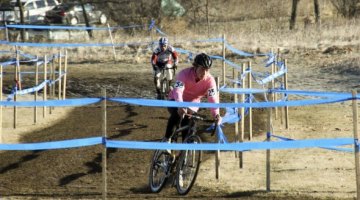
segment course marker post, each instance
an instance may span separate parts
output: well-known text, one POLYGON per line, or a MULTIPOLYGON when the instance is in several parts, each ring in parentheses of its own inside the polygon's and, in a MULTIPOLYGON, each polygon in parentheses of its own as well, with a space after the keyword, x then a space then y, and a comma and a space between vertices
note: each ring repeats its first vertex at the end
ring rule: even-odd
POLYGON ((61 100, 62 99, 61 90, 62 92, 61 86, 62 88, 62 57, 61 50, 59 50, 58 66, 58 75, 59 79, 58 82, 59 80, 58 85, 58 100, 61 100))
MULTIPOLYGON (((3 99, 3 90, 2 92, 3 84, 3 67, 4 66, 0 65, 0 90, 1 88, 0 97, 0 101, 4 100, 3 99)), ((3 106, 0 106, 0 143, 4 142, 3 141, 2 129, 3 125, 2 127, 3 117, 3 106)))
MULTIPOLYGON (((43 78, 45 83, 46 83, 47 79, 47 57, 45 54, 44 59, 44 69, 43 67, 44 76, 43 78)), ((45 84, 43 89, 43 101, 47 101, 47 84, 45 84)), ((43 118, 47 117, 46 116, 46 106, 43 106, 43 118)))
MULTIPOLYGON (((36 55, 35 70, 35 84, 37 87, 39 80, 39 69, 38 58, 36 55)), ((37 106, 34 106, 34 124, 38 123, 37 122, 37 106)), ((36 102, 38 98, 38 91, 35 91, 34 94, 34 101, 36 102)))
POLYGON ((114 58, 114 61, 118 60, 117 59, 116 50, 115 49, 114 42, 111 30, 109 23, 107 23, 108 30, 112 46, 114 58))
MULTIPOLYGON (((218 179, 220 178, 220 150, 217 150, 215 154, 215 178, 218 179)), ((217 91, 219 91, 220 85, 219 87, 220 82, 219 77, 215 77, 215 79, 217 87, 217 91)), ((219 102, 220 100, 220 94, 218 94, 219 96, 219 102)))
MULTIPOLYGON (((253 135, 252 137, 253 133, 252 135, 253 130, 252 125, 252 109, 250 106, 248 109, 248 118, 249 122, 248 120, 249 126, 249 139, 251 142, 253 135)), ((248 76, 247 82, 247 86, 250 90, 252 87, 252 83, 251 66, 251 61, 248 61, 248 68, 247 70, 249 71, 248 76)), ((251 94, 248 94, 249 103, 252 103, 251 94)))
POLYGON ((222 65, 223 85, 227 84, 226 83, 226 67, 225 63, 226 53, 225 41, 226 43, 225 39, 226 40, 225 34, 223 34, 223 38, 222 49, 222 54, 223 60, 222 65))
POLYGON ((359 160, 360 162, 359 153, 359 141, 358 122, 358 111, 357 100, 356 98, 357 94, 356 90, 352 90, 352 94, 353 100, 352 99, 353 117, 353 130, 355 143, 354 146, 355 164, 356 180, 357 196, 357 200, 359 200, 360 198, 360 171, 359 160))
MULTIPOLYGON (((105 200, 106 200, 107 196, 107 155, 107 149, 105 144, 103 144, 102 155, 102 199, 105 200)), ((106 108, 107 110, 106 93, 106 89, 104 88, 102 88, 102 94, 103 98, 102 105, 102 134, 103 140, 105 140, 107 136, 107 115, 106 108)))
MULTIPOLYGON (((240 81, 239 78, 239 73, 234 67, 233 70, 233 78, 235 81, 233 85, 234 88, 237 88, 238 86, 238 82, 236 81, 240 81)), ((240 122, 235 122, 235 140, 237 143, 239 136, 239 123, 242 123, 240 122)), ((234 97, 234 103, 238 103, 238 96, 235 92, 234 97)), ((238 155, 238 153, 236 150, 235 152, 235 156, 237 159, 238 155)), ((239 109, 238 107, 238 111, 239 113, 239 109)), ((240 109, 242 109, 241 107, 240 109)))
MULTIPOLYGON (((287 69, 288 71, 287 65, 287 61, 285 58, 284 62, 286 71, 286 73, 284 73, 284 86, 285 90, 288 90, 288 81, 287 72, 288 74, 287 69)), ((284 107, 285 111, 285 128, 288 129, 289 127, 289 118, 288 116, 289 110, 288 106, 286 106, 284 107)), ((288 94, 283 94, 286 95, 288 94)))
POLYGON ((63 83, 63 95, 62 97, 64 101, 66 98, 66 87, 67 75, 68 55, 67 50, 65 50, 64 66, 64 75, 63 80, 64 78, 63 83))
MULTIPOLYGON (((270 151, 268 148, 266 151, 266 191, 269 192, 270 192, 270 159, 270 151)), ((271 128, 272 124, 272 110, 273 108, 269 107, 271 108, 268 108, 267 132, 266 137, 266 141, 270 142, 272 132, 271 128)))

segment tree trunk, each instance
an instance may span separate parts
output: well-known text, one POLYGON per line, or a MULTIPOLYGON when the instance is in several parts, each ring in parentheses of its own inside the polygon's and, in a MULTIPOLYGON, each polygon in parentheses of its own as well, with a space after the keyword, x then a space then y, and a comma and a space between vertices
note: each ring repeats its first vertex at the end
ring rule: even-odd
MULTIPOLYGON (((83 1, 84 0, 80 0, 81 8, 82 6, 83 16, 85 21, 86 27, 90 27, 90 25, 87 14, 83 1)), ((92 30, 88 29, 87 31, 90 38, 93 38, 92 30)))
POLYGON ((314 6, 315 18, 315 22, 317 27, 320 27, 321 23, 320 18, 320 13, 319 2, 318 0, 314 0, 314 6))
POLYGON ((209 0, 206 0, 206 17, 207 23, 208 37, 210 37, 210 28, 209 13, 209 0))
MULTIPOLYGON (((20 24, 22 24, 23 26, 24 22, 24 11, 23 6, 21 2, 21 0, 17 0, 17 3, 19 7, 20 17, 20 24)), ((25 29, 21 28, 23 29, 20 29, 21 41, 24 42, 25 42, 25 29)))
POLYGON ((292 8, 290 22, 290 30, 292 30, 295 28, 296 18, 297 12, 297 8, 298 2, 301 0, 292 0, 292 8))

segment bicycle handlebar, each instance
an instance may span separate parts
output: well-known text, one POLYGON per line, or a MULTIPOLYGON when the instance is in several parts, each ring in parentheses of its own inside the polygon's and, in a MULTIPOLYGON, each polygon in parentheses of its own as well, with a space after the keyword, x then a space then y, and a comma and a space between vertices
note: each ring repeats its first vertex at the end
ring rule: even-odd
MULTIPOLYGON (((200 120, 208 123, 216 123, 216 122, 216 120, 210 119, 212 120, 206 119, 206 118, 196 114, 189 114, 185 113, 185 116, 187 116, 191 119, 196 120, 200 120)), ((215 134, 217 127, 217 125, 215 124, 215 127, 211 133, 211 137, 212 136, 215 134)))

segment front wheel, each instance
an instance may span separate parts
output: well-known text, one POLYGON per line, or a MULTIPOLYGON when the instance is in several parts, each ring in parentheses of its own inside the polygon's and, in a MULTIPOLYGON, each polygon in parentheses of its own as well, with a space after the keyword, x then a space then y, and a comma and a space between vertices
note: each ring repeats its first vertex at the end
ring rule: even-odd
POLYGON ((161 81, 161 99, 165 100, 167 96, 167 94, 169 91, 169 81, 165 78, 164 77, 161 81))
MULTIPOLYGON (((181 155, 177 166, 176 181, 176 186, 177 190, 180 195, 186 195, 191 189, 196 180, 200 165, 202 153, 200 150, 186 150, 181 152, 181 155)), ((201 141, 200 137, 196 135, 192 135, 185 139, 184 143, 201 143, 201 141)))
POLYGON ((171 156, 166 152, 162 150, 156 150, 152 159, 150 168, 149 179, 149 185, 152 192, 157 193, 161 191, 165 184, 166 183, 171 166, 171 156))

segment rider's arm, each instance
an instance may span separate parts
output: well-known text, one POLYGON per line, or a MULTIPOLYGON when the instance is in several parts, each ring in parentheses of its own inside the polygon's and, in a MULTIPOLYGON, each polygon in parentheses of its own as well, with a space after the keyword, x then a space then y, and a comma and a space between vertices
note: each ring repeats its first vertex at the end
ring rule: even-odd
POLYGON ((174 59, 174 65, 176 65, 177 66, 179 61, 178 54, 175 50, 172 52, 172 55, 174 59))
POLYGON ((154 52, 152 55, 151 59, 151 63, 154 67, 156 64, 157 58, 157 54, 154 52))
MULTIPOLYGON (((176 77, 176 81, 174 85, 174 89, 170 92, 172 92, 172 97, 175 101, 179 102, 183 102, 183 94, 185 87, 186 79, 186 75, 185 75, 182 70, 176 77)), ((185 108, 180 108, 178 109, 178 113, 180 116, 184 116, 182 115, 187 112, 187 109, 185 108)))
POLYGON ((172 55, 174 61, 174 65, 177 66, 179 61, 179 57, 177 52, 176 51, 174 47, 170 46, 169 45, 169 49, 172 55))
MULTIPOLYGON (((216 83, 214 79, 211 80, 210 86, 207 92, 207 94, 208 102, 213 103, 219 103, 219 95, 217 90, 216 83)), ((221 119, 220 112, 219 108, 210 108, 212 116, 217 120, 218 124, 222 123, 221 122, 221 119)))

